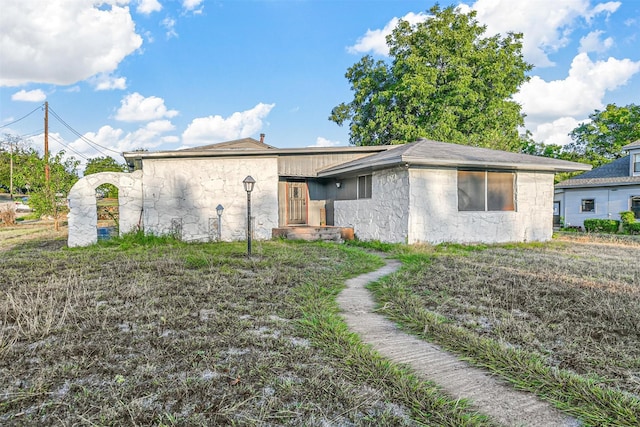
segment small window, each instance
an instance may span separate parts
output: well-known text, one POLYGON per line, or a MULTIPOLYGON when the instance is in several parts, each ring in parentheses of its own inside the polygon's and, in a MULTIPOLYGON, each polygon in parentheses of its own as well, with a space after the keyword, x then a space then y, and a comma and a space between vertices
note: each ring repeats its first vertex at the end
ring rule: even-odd
POLYGON ((581 204, 581 212, 595 212, 595 199, 582 199, 581 204))
POLYGON ((372 175, 364 175, 358 177, 358 199, 368 199, 372 197, 372 175))
POLYGON ((634 196, 631 198, 630 209, 632 212, 633 210, 636 219, 640 219, 640 196, 634 196))
POLYGON ((634 161, 633 168, 634 174, 639 173, 640 173, 640 154, 635 154, 634 157, 634 161))

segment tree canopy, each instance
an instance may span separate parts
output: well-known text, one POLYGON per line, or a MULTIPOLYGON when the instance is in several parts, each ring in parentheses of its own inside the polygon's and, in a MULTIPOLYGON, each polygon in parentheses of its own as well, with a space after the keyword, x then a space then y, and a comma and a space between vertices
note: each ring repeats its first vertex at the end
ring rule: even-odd
POLYGON ((89 159, 84 170, 84 176, 101 172, 125 172, 127 167, 123 164, 119 163, 113 158, 108 156, 98 157, 89 159))
POLYGON ((640 139, 640 106, 633 104, 621 107, 614 104, 608 104, 604 110, 597 110, 588 117, 592 120, 581 124, 569 133, 573 141, 564 148, 567 153, 572 153, 579 158, 595 167, 602 165, 625 155, 622 147, 640 139))
POLYGON ((522 35, 511 33, 485 37, 486 27, 478 24, 475 12, 464 14, 451 7, 443 8, 436 6, 430 9, 431 16, 425 21, 414 25, 402 20, 387 39, 390 52, 390 61, 374 60, 369 54, 347 70, 346 76, 354 93, 354 99, 348 103, 342 103, 333 109, 329 119, 340 125, 350 123, 350 142, 355 145, 403 144, 423 137, 449 142, 508 150, 517 150, 521 147, 517 128, 524 124, 521 106, 510 98, 528 78, 525 73, 532 68, 522 57, 522 35))

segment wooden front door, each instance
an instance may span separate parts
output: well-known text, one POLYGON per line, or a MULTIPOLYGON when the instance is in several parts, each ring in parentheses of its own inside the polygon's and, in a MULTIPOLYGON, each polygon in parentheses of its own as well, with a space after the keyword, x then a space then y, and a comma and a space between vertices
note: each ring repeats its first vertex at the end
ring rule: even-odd
POLYGON ((287 201, 288 207, 288 213, 287 224, 307 224, 307 191, 306 182, 287 182, 288 191, 288 197, 287 201))

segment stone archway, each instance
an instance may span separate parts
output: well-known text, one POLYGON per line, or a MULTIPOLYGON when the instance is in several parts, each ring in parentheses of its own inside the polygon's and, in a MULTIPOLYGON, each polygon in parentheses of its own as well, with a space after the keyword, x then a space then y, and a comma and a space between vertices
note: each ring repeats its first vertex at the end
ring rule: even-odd
POLYGON ((126 233, 142 227, 142 208, 143 204, 142 183, 142 171, 137 171, 132 173, 104 172, 89 175, 80 179, 70 190, 68 198, 70 211, 68 215, 69 230, 68 247, 87 246, 97 242, 97 218, 95 189, 103 184, 112 184, 118 188, 119 196, 119 234, 126 233))

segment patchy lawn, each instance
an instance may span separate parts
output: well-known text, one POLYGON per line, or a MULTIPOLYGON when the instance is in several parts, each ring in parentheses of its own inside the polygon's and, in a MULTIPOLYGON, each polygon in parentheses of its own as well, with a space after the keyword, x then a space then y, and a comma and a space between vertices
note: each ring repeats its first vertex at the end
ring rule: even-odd
POLYGON ((405 265, 401 271, 373 286, 383 312, 425 338, 434 341, 507 379, 517 386, 535 392, 588 422, 597 425, 639 425, 640 418, 640 246, 631 241, 626 244, 596 243, 582 236, 583 241, 555 241, 543 244, 480 246, 443 245, 436 247, 395 247, 405 265))
POLYGON ((102 243, 88 248, 66 249, 63 240, 32 241, 3 249, 0 276, 0 349, 0 425, 332 425, 336 426, 395 425, 492 425, 485 417, 467 411, 464 403, 450 400, 431 385, 380 359, 347 330, 337 314, 334 298, 347 278, 379 267, 381 260, 356 248, 337 245, 283 242, 255 242, 253 259, 247 259, 243 243, 187 244, 160 238, 133 238, 102 243))

